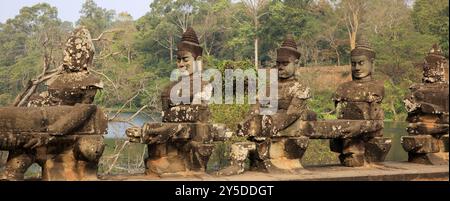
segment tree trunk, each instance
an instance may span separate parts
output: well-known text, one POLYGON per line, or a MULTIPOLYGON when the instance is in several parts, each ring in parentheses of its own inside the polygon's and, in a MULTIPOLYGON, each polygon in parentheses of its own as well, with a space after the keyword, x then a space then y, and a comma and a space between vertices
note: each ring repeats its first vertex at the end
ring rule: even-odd
POLYGON ((391 102, 390 106, 391 110, 393 113, 393 121, 397 121, 398 117, 397 119, 397 115, 394 105, 395 104, 391 102))
POLYGON ((170 59, 170 63, 173 63, 173 36, 170 36, 169 42, 170 40, 169 47, 170 59))
POLYGON ((337 66, 340 66, 340 56, 339 52, 337 48, 335 48, 335 50, 337 61, 337 66))
POLYGON ((356 38, 359 26, 359 18, 360 10, 358 9, 359 10, 352 11, 353 29, 351 31, 351 42, 350 40, 351 46, 352 51, 355 47, 356 49, 356 38))
POLYGON ((131 49, 132 48, 128 49, 127 54, 128 64, 131 64, 131 49))
POLYGON ((259 46, 258 33, 258 21, 257 12, 254 17, 255 33, 255 39, 254 43, 255 49, 255 68, 258 69, 259 64, 258 60, 259 60, 258 56, 259 56, 258 50, 259 46))
POLYGON ((259 61, 258 56, 258 38, 256 37, 254 42, 255 44, 254 43, 255 47, 255 62, 254 60, 255 64, 255 68, 258 69, 258 62, 259 64, 258 59, 259 61))
POLYGON ((350 45, 352 50, 356 48, 356 33, 357 35, 356 31, 352 31, 351 33, 350 40, 350 45))

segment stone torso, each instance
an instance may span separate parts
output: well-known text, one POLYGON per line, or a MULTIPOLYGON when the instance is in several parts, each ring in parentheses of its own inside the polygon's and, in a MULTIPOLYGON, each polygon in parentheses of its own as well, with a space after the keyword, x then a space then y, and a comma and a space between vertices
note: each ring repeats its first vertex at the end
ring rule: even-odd
MULTIPOLYGON (((190 95, 190 102, 188 103, 180 102, 182 103, 175 103, 171 100, 170 95, 172 89, 178 82, 172 82, 165 88, 161 94, 162 110, 162 122, 200 122, 204 123, 208 122, 210 114, 207 103, 203 101, 199 104, 193 104, 194 96, 204 96, 211 92, 209 87, 205 87, 208 85, 205 83, 201 83, 202 91, 194 95, 192 82, 191 80, 190 95)), ((178 94, 182 93, 178 90, 178 94)))
POLYGON ((422 83, 418 84, 415 84, 410 87, 411 93, 407 96, 406 100, 407 104, 406 105, 408 112, 413 113, 419 112, 431 114, 437 114, 448 113, 449 109, 449 105, 448 101, 449 95, 449 89, 448 91, 449 85, 446 83, 441 83, 427 84, 422 83))
POLYGON ((290 80, 283 81, 279 81, 278 86, 278 111, 279 113, 286 112, 291 104, 293 99, 295 98, 299 98, 300 99, 305 100, 310 98, 310 90, 308 87, 304 86, 301 84, 295 79, 288 79, 290 80))
POLYGON ((448 83, 442 82, 440 83, 425 83, 415 84, 410 87, 411 93, 404 99, 405 106, 408 112, 407 120, 410 124, 407 130, 410 134, 421 133, 448 132, 449 114, 449 87, 448 83), (445 126, 439 126, 441 125, 447 125, 445 126))
POLYGON ((29 107, 44 106, 69 105, 74 105, 80 103, 88 104, 92 103, 96 93, 98 89, 103 89, 103 84, 101 80, 86 71, 80 71, 82 72, 63 73, 56 76, 52 79, 47 82, 48 90, 38 95, 34 95, 30 100, 28 104, 29 107))
POLYGON ((336 114, 338 119, 368 120, 384 120, 384 113, 382 109, 381 105, 384 95, 384 90, 383 81, 378 81, 372 80, 370 81, 353 81, 347 82, 339 86, 336 92, 333 96, 333 100, 336 106, 336 114))
POLYGON ((291 135, 289 127, 300 118, 307 119, 308 113, 307 101, 310 97, 310 90, 307 86, 301 85, 296 79, 292 78, 287 80, 279 80, 278 85, 278 108, 277 112, 273 115, 268 116, 263 114, 262 119, 262 131, 259 136, 287 136, 291 135))

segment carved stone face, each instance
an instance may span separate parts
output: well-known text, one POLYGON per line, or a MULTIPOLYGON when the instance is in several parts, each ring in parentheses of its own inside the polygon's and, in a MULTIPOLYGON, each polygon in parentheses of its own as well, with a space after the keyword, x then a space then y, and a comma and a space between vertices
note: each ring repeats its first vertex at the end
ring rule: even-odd
POLYGON ((286 58, 277 58, 277 62, 276 66, 278 70, 278 77, 282 79, 290 78, 290 77, 294 76, 295 72, 296 64, 298 60, 291 56, 292 57, 286 58))
POLYGON ((194 70, 194 63, 195 59, 192 53, 187 51, 178 51, 177 54, 177 68, 180 70, 185 70, 189 72, 189 75, 193 74, 194 70))
POLYGON ((363 80, 370 79, 371 77, 372 70, 373 60, 368 58, 367 56, 363 55, 360 55, 356 56, 352 56, 351 58, 351 62, 352 76, 354 80, 363 80))

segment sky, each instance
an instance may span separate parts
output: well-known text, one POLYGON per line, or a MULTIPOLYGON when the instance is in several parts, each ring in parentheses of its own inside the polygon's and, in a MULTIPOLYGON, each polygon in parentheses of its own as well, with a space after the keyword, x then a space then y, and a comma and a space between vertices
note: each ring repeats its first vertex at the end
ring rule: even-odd
MULTIPOLYGON (((2 23, 6 22, 7 19, 12 18, 19 14, 20 9, 25 6, 31 6, 36 4, 45 2, 50 4, 52 6, 57 7, 58 11, 58 17, 64 21, 76 22, 80 16, 79 12, 84 1, 85 0, 0 0, 0 22, 2 23)), ((100 7, 108 9, 112 9, 116 11, 116 13, 125 12, 129 13, 133 18, 133 19, 137 19, 143 15, 150 10, 149 7, 150 3, 154 0, 94 0, 100 7)))
MULTIPOLYGON (((85 0, 0 0, 0 23, 4 23, 7 19, 12 18, 19 14, 19 10, 25 6, 31 6, 38 3, 45 2, 49 4, 58 8, 58 17, 64 21, 76 22, 79 19, 81 7, 85 0)), ((130 13, 133 19, 137 19, 143 15, 150 10, 149 7, 150 3, 154 0, 94 0, 100 7, 108 9, 112 9, 116 11, 116 13, 125 12, 130 13)), ((411 6, 415 0, 405 0, 407 4, 411 6)))

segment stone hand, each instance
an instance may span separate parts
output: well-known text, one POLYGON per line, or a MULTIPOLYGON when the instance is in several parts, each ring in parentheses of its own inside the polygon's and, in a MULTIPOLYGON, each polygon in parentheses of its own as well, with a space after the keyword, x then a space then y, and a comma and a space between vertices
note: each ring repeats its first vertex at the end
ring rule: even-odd
POLYGON ((46 144, 46 141, 40 138, 33 138, 23 146, 25 147, 23 148, 30 149, 34 149, 38 147, 46 144))
POLYGON ((127 129, 126 130, 126 135, 127 137, 130 142, 141 143, 142 141, 142 133, 143 133, 141 128, 139 127, 132 127, 127 129))
POLYGON ((361 125, 359 124, 353 124, 347 127, 343 128, 342 127, 341 133, 342 133, 347 137, 351 137, 359 135, 362 131, 361 130, 361 125))
POLYGON ((261 134, 262 128, 261 121, 262 123, 262 117, 259 115, 255 115, 253 116, 242 123, 241 122, 238 126, 238 130, 236 132, 238 136, 256 136, 261 134))

